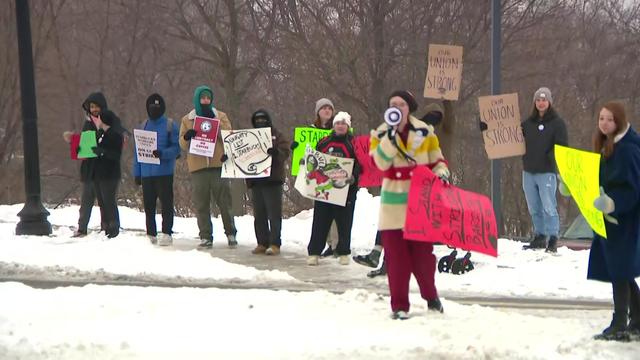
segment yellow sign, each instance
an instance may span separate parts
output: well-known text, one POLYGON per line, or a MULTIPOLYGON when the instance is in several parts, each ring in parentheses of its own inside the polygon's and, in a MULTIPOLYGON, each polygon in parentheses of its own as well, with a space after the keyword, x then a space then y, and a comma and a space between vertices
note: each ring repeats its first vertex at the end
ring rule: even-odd
POLYGON ((555 145, 555 158, 562 180, 568 188, 580 211, 594 232, 606 238, 606 232, 603 213, 593 206, 593 202, 599 195, 599 176, 600 154, 575 149, 558 145, 555 145))

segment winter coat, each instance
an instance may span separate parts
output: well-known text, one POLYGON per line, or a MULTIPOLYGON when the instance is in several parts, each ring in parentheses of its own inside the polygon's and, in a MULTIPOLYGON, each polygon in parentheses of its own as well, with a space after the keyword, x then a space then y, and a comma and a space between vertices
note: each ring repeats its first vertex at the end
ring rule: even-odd
POLYGON ((607 239, 595 234, 590 251, 587 279, 597 280, 609 282, 623 280, 632 280, 640 275, 640 139, 635 131, 629 128, 619 141, 615 143, 612 155, 606 159, 602 159, 600 166, 600 183, 606 194, 615 202, 615 209, 610 215, 618 221, 618 226, 605 220, 607 239))
POLYGON ((389 230, 402 229, 405 223, 406 215, 408 194, 410 186, 412 171, 416 165, 428 166, 438 176, 449 176, 449 171, 439 145, 439 141, 432 126, 410 116, 408 125, 409 131, 406 145, 402 140, 400 134, 396 133, 395 138, 398 147, 414 159, 416 163, 411 162, 402 155, 387 135, 388 125, 384 124, 380 125, 377 130, 371 131, 370 154, 373 158, 376 165, 384 174, 381 191, 381 201, 378 226, 378 230, 389 230), (429 131, 425 136, 418 128, 429 131))
POLYGON ((549 108, 541 119, 537 114, 529 117, 522 124, 522 130, 526 145, 526 152, 522 158, 524 171, 531 173, 556 173, 556 168, 554 150, 554 144, 568 146, 568 139, 566 126, 564 121, 553 108, 549 108), (542 125, 542 130, 539 129, 542 125))
POLYGON ((93 174, 92 178, 94 181, 99 180, 112 180, 121 178, 121 173, 120 162, 123 144, 123 135, 112 127, 105 131, 100 130, 98 133, 98 142, 97 147, 104 149, 104 153, 96 158, 93 170, 93 174))
POLYGON ((134 177, 142 177, 142 178, 159 176, 174 175, 176 159, 180 153, 180 146, 178 141, 179 133, 178 125, 172 121, 170 132, 168 125, 169 120, 164 115, 157 119, 147 120, 140 128, 143 130, 152 131, 157 133, 157 147, 160 152, 160 164, 139 163, 134 153, 133 159, 133 171, 134 177))
MULTIPOLYGON (((272 158, 271 172, 269 177, 263 178, 258 178, 246 179, 246 184, 248 188, 256 186, 275 184, 283 184, 286 178, 285 169, 285 163, 291 152, 289 140, 285 138, 283 134, 274 127, 273 127, 271 119, 267 113, 268 120, 271 130, 273 147, 277 152, 272 158)), ((253 127, 255 127, 254 119, 252 118, 253 127)))
POLYGON ((357 160, 353 142, 354 137, 350 132, 345 135, 337 135, 333 130, 330 135, 323 138, 316 144, 316 150, 323 153, 337 157, 354 159, 354 164, 352 172, 353 181, 349 188, 347 197, 347 201, 355 199, 358 189, 357 185, 360 172, 360 166, 357 160))
MULTIPOLYGON (((89 111, 89 103, 93 102, 94 103, 100 106, 102 111, 108 110, 107 102, 105 96, 100 92, 95 92, 90 94, 82 103, 82 107, 88 115, 89 111)), ((95 161, 95 158, 88 158, 83 160, 82 158, 80 168, 81 180, 82 182, 91 181, 93 174, 93 169, 95 161)), ((96 140, 97 138, 97 129, 95 125, 91 119, 87 115, 81 131, 96 131, 96 140)))

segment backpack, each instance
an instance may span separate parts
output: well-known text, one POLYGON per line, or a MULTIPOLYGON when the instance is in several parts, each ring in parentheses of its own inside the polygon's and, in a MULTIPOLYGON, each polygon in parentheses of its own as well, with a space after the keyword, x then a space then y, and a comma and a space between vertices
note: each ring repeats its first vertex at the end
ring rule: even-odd
MULTIPOLYGON (((169 139, 170 139, 172 134, 174 121, 172 118, 167 118, 167 123, 166 128, 169 139)), ((143 130, 145 130, 148 120, 145 120, 144 122, 139 125, 138 129, 143 130)), ((178 160, 181 156, 181 155, 180 151, 176 157, 178 160)))

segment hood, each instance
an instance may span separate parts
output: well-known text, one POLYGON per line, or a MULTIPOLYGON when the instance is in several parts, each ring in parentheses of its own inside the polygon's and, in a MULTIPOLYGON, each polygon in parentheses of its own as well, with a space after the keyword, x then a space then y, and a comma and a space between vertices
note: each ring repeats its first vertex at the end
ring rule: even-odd
POLYGON ((101 111, 109 110, 108 109, 107 102, 105 97, 103 93, 101 92, 93 92, 86 98, 82 104, 82 108, 88 113, 89 113, 89 105, 90 103, 94 103, 101 107, 101 111))
POLYGON ((213 92, 209 87, 205 85, 201 85, 196 88, 194 92, 193 101, 194 108, 197 116, 204 116, 204 112, 203 111, 202 106, 200 103, 200 97, 202 93, 202 92, 207 91, 211 94, 212 98, 211 106, 211 110, 212 112, 214 108, 213 97, 213 92))
POLYGON ((267 119, 268 127, 272 127, 272 120, 269 113, 265 110, 264 109, 260 109, 253 113, 251 117, 251 121, 252 125, 255 129, 256 125, 255 122, 255 118, 262 117, 267 119))
POLYGON ((147 113, 152 120, 157 119, 161 117, 165 114, 166 108, 165 102, 161 95, 154 93, 147 98, 146 103, 146 107, 147 113))

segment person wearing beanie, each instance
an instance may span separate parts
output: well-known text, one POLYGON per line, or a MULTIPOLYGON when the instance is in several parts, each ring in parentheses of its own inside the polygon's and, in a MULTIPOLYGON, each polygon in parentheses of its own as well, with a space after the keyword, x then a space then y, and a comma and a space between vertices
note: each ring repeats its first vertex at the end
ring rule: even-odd
POLYGON ((331 129, 333 125, 331 121, 335 112, 335 108, 331 100, 326 98, 322 98, 317 100, 315 106, 315 115, 316 119, 314 120, 313 127, 324 129, 331 129))
POLYGON ((195 117, 200 116, 219 119, 219 130, 232 130, 231 122, 225 113, 214 107, 213 98, 213 92, 208 86, 199 86, 194 90, 193 103, 194 109, 184 116, 181 120, 179 138, 180 147, 187 152, 187 162, 192 181, 192 199, 194 203, 199 230, 200 248, 211 248, 213 244, 213 233, 210 209, 210 199, 214 199, 220 212, 229 248, 237 248, 236 228, 232 211, 232 200, 229 179, 221 178, 221 170, 225 155, 221 136, 219 131, 213 157, 208 157, 189 153, 190 143, 196 132, 194 128, 195 117))
POLYGON ((544 249, 548 252, 556 252, 559 230, 559 218, 557 209, 556 192, 558 181, 554 153, 554 145, 568 146, 568 138, 565 122, 555 110, 551 91, 545 87, 540 87, 534 94, 531 115, 522 122, 522 130, 526 146, 526 152, 523 156, 523 189, 529 213, 531 217, 534 231, 531 242, 522 248, 527 249, 544 249))
POLYGON ((263 109, 259 109, 250 117, 253 128, 271 128, 272 146, 266 151, 272 158, 270 177, 246 179, 246 184, 251 193, 251 198, 254 215, 254 228, 257 241, 257 246, 252 250, 252 254, 280 255, 281 239, 283 185, 286 179, 285 168, 285 163, 291 152, 288 139, 273 125, 273 121, 269 113, 263 109))
POLYGON ((407 91, 395 91, 389 97, 388 106, 398 108, 401 113, 400 123, 394 127, 384 123, 371 132, 370 151, 375 164, 384 174, 382 185, 378 226, 385 252, 385 260, 391 299, 392 318, 401 320, 409 318, 409 284, 412 272, 417 280, 422 298, 426 300, 428 309, 442 313, 443 308, 439 299, 435 283, 436 258, 433 254, 433 244, 405 239, 403 235, 412 170, 417 166, 428 166, 444 184, 448 184, 450 173, 445 159, 439 147, 439 142, 433 127, 411 115, 418 107, 412 94, 407 91))
POLYGON ((119 218, 119 213, 117 205, 117 195, 121 174, 120 162, 121 158, 123 143, 123 134, 115 128, 121 123, 119 119, 111 110, 103 110, 99 116, 94 119, 95 124, 98 129, 98 133, 97 146, 92 149, 96 156, 92 177, 95 192, 101 211, 103 217, 102 221, 106 226, 105 231, 108 238, 118 237, 120 225, 119 218))
POLYGON ((320 256, 332 225, 335 221, 338 233, 338 242, 334 251, 341 265, 348 265, 350 261, 350 254, 351 232, 357 192, 357 183, 360 167, 357 160, 353 143, 353 136, 350 132, 351 122, 351 116, 346 112, 338 112, 332 121, 333 129, 330 135, 320 140, 316 147, 317 151, 337 157, 355 159, 352 175, 348 181, 349 186, 346 203, 342 206, 319 201, 314 201, 314 208, 312 230, 310 240, 307 248, 308 252, 307 264, 311 266, 318 265, 320 256))
POLYGON ((146 107, 148 118, 141 124, 138 129, 155 132, 157 137, 157 149, 153 151, 153 156, 161 160, 159 164, 140 163, 134 153, 133 160, 133 174, 136 185, 142 186, 144 208, 146 219, 146 231, 152 243, 162 246, 172 245, 172 230, 174 219, 174 196, 173 185, 176 160, 180 156, 179 129, 175 122, 165 116, 166 107, 164 98, 155 92, 146 99, 146 107), (156 204, 159 197, 161 206, 162 222, 161 234, 157 233, 156 216, 156 204))

